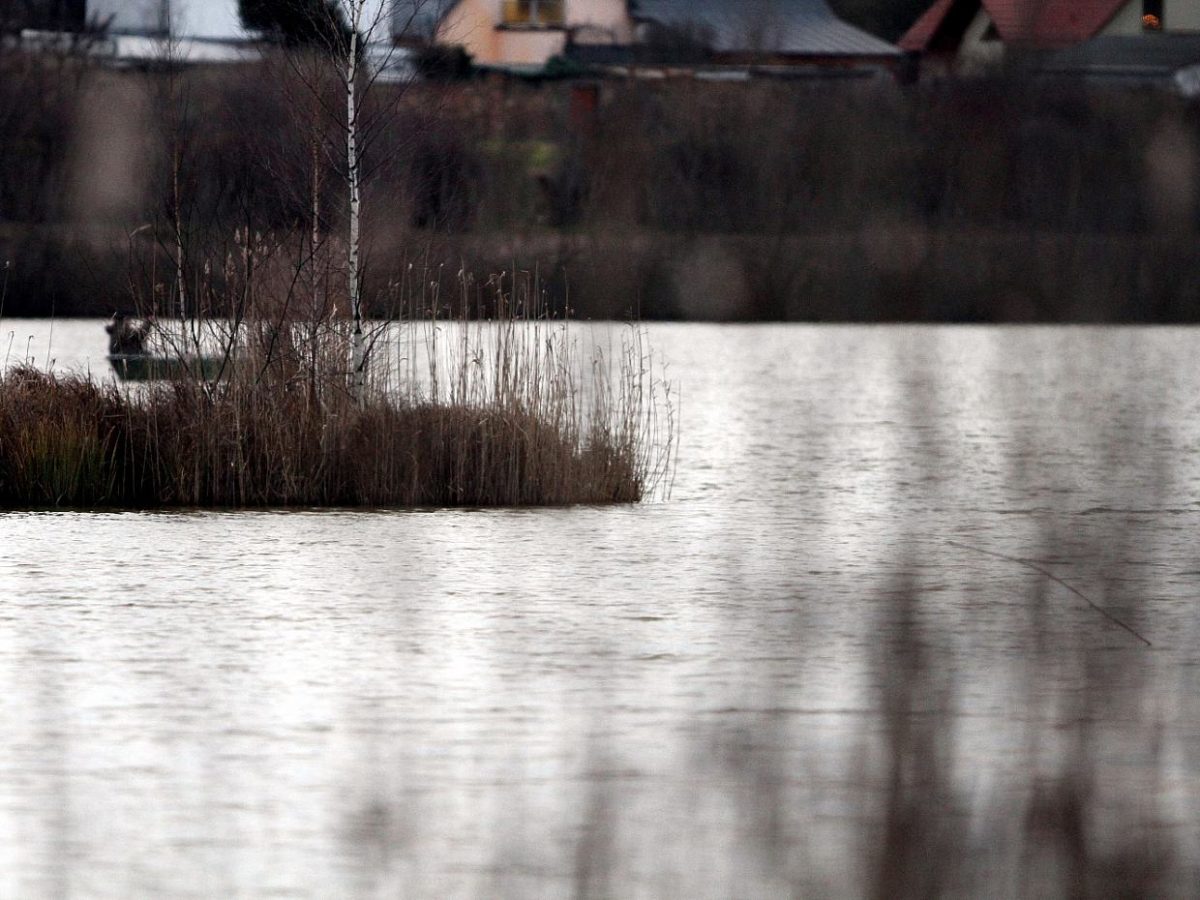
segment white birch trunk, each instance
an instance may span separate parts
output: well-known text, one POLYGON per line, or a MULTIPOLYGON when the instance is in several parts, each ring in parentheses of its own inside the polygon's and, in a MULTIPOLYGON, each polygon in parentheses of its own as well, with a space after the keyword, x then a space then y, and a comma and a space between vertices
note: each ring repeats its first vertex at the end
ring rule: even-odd
POLYGON ((182 197, 180 182, 180 172, 181 164, 179 146, 179 136, 176 132, 172 163, 172 177, 173 221, 175 244, 176 281, 177 286, 180 318, 182 322, 187 322, 189 313, 184 266, 185 262, 181 205, 182 197))
POLYGON ((185 268, 186 258, 182 208, 183 198, 180 177, 181 173, 186 110, 186 105, 179 96, 181 90, 177 63, 178 49, 174 32, 170 0, 162 0, 159 6, 159 29, 162 36, 162 54, 169 73, 169 92, 173 116, 177 116, 172 125, 172 189, 175 272, 181 335, 184 346, 190 341, 194 349, 199 352, 197 309, 190 307, 185 268))
POLYGON ((359 274, 361 197, 358 140, 357 99, 356 94, 358 67, 358 32, 361 22, 364 0, 348 0, 351 12, 351 31, 346 73, 347 101, 347 124, 348 182, 350 199, 349 222, 348 271, 350 299, 353 322, 351 357, 351 392, 361 406, 365 401, 366 361, 365 339, 362 328, 361 288, 359 274))
POLYGON ((318 249, 321 245, 320 222, 321 209, 320 202, 321 180, 320 153, 320 144, 317 130, 319 113, 315 109, 310 120, 311 130, 310 146, 312 173, 311 188, 312 192, 311 203, 311 223, 309 268, 312 306, 309 318, 314 322, 318 320, 321 311, 320 296, 320 273, 318 255, 318 249))

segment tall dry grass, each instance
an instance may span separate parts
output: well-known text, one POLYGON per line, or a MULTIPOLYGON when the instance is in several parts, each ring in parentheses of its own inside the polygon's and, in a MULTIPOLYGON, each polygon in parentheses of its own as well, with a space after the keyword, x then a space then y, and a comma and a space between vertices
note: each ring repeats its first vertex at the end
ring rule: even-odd
POLYGON ((450 318, 437 296, 408 301, 413 317, 372 327, 371 362, 365 394, 355 396, 349 380, 349 325, 333 308, 320 319, 297 317, 289 306, 257 301, 236 320, 194 319, 157 325, 154 343, 160 353, 185 362, 203 353, 221 362, 208 376, 197 367, 168 381, 126 385, 17 367, 0 376, 0 507, 512 506, 636 502, 669 482, 675 416, 639 329, 629 328, 603 346, 588 343, 582 327, 548 317, 531 306, 532 280, 498 278, 483 286, 462 283, 458 318, 450 318), (488 321, 468 321, 464 308, 473 293, 500 311, 488 321))

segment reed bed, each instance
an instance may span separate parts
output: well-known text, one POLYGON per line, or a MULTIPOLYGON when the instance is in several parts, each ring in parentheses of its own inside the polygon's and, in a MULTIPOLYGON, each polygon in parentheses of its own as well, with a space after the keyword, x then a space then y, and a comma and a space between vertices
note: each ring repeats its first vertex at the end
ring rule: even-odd
POLYGON ((504 313, 487 322, 439 317, 436 305, 417 318, 371 326, 369 375, 364 390, 355 394, 348 372, 349 327, 344 319, 211 321, 160 325, 159 345, 180 361, 192 350, 215 346, 224 363, 213 378, 195 372, 144 385, 17 367, 0 376, 0 505, 7 508, 86 507, 466 507, 628 503, 669 486, 674 420, 639 329, 626 327, 606 348, 586 345, 579 325, 504 313))

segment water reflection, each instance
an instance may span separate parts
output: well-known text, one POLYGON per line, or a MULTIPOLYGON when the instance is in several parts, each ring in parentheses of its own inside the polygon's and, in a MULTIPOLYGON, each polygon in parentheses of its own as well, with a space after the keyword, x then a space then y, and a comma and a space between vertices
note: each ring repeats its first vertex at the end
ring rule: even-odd
POLYGON ((514 511, 0 515, 0 678, 4 684, 0 768, 0 896, 868 896, 1191 895, 1200 875, 1195 613, 1200 374, 1192 366, 1200 333, 1188 330, 667 327, 651 332, 684 387, 684 430, 674 502, 629 508, 514 511), (956 544, 1032 561, 1144 635, 1149 648, 1038 570, 956 544))

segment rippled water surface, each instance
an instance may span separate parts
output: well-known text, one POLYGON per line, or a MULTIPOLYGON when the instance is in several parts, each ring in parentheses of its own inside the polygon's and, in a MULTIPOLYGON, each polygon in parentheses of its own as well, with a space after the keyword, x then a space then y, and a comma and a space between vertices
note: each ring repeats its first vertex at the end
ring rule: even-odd
MULTIPOLYGON (((983 857, 994 896, 1022 896, 1030 871, 1071 871, 1081 852, 1031 857, 1066 785, 1086 783, 1086 863, 1128 857, 1124 834, 1145 834, 1164 849, 1158 893, 1190 894, 1200 858, 1200 663, 1196 597, 1200 579, 1200 331, 1116 329, 652 326, 649 338, 683 391, 680 460, 671 500, 629 507, 507 511, 11 512, 0 517, 0 897, 566 897, 759 897, 869 894, 916 877, 904 860, 983 857)), ((103 370, 104 337, 99 323, 3 322, 3 343, 62 368, 103 370)), ((980 876, 952 867, 941 889, 980 876)))

